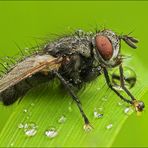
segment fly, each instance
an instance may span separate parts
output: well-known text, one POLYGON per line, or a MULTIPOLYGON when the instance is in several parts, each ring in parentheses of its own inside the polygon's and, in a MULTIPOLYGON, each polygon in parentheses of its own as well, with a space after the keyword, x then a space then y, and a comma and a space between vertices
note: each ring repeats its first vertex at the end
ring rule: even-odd
POLYGON ((132 48, 136 48, 136 43, 138 43, 138 40, 128 35, 116 35, 113 31, 106 29, 99 31, 95 33, 80 32, 78 31, 68 36, 62 37, 52 42, 47 43, 37 54, 32 54, 28 57, 18 63, 5 74, 0 80, 0 99, 4 105, 11 105, 17 100, 22 97, 33 87, 41 83, 47 82, 55 78, 55 77, 59 79, 77 105, 84 120, 86 129, 91 128, 90 123, 85 113, 82 108, 82 105, 80 101, 73 88, 77 88, 80 89, 85 83, 93 80, 103 73, 107 84, 110 89, 116 93, 119 98, 130 104, 134 106, 137 112, 141 112, 144 108, 144 103, 135 99, 135 98, 126 87, 125 84, 124 73, 122 65, 123 59, 124 58, 121 54, 120 50, 121 46, 121 39, 128 45, 132 48), (115 89, 112 84, 107 70, 115 67, 119 67, 120 83, 121 87, 129 97, 130 99, 126 98, 115 89))

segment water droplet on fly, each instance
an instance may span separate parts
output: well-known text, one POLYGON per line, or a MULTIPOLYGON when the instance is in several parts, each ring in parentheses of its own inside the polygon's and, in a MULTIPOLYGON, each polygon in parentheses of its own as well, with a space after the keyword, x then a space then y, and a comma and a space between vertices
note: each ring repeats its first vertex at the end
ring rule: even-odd
POLYGON ((50 128, 50 129, 45 131, 45 135, 50 138, 53 138, 57 136, 58 134, 57 130, 54 128, 50 128))
POLYGON ((59 118, 58 123, 65 123, 66 121, 66 117, 63 115, 59 118))
POLYGON ((106 126, 106 129, 111 129, 113 126, 113 124, 110 124, 106 126))
POLYGON ((133 109, 130 107, 128 107, 124 109, 124 113, 127 115, 131 115, 133 113, 133 109))
MULTIPOLYGON (((135 85, 136 81, 136 74, 132 69, 128 67, 124 67, 123 70, 124 68, 124 78, 126 87, 130 89, 131 88, 135 85)), ((114 84, 114 88, 119 89, 117 90, 122 90, 122 88, 120 86, 120 74, 118 69, 116 69, 112 74, 112 83, 114 84)))

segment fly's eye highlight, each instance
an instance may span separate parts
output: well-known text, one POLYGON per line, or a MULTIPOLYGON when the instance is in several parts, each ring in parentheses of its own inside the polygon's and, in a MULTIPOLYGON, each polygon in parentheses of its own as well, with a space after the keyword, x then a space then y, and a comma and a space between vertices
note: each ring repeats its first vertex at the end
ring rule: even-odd
POLYGON ((104 60, 106 61, 110 60, 113 54, 113 49, 112 44, 109 39, 105 36, 99 35, 97 35, 95 39, 96 47, 98 51, 104 60))

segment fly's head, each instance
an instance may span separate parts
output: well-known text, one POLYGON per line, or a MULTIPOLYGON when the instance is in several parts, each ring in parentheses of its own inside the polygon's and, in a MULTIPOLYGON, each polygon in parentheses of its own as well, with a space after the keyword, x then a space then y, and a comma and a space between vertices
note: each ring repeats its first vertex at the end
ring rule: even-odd
POLYGON ((93 48, 94 46, 94 51, 95 59, 104 66, 106 67, 110 67, 111 68, 120 65, 122 61, 122 57, 120 53, 121 41, 122 40, 131 47, 134 48, 136 48, 135 44, 133 44, 138 42, 138 40, 134 38, 127 35, 125 35, 119 36, 112 31, 110 30, 104 30, 102 31, 101 31, 96 34, 95 35, 92 40, 93 48))

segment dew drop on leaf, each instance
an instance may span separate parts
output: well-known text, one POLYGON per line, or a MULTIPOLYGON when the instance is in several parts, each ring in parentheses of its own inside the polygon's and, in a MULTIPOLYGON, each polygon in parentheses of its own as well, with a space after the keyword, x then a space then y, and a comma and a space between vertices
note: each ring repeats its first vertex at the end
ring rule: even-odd
POLYGON ((18 126, 18 128, 22 129, 23 127, 24 129, 24 124, 22 123, 21 122, 18 126))
POLYGON ((133 109, 130 107, 128 107, 124 109, 124 113, 127 115, 131 115, 133 113, 133 109))
POLYGON ((103 116, 104 115, 95 111, 94 112, 94 117, 97 118, 102 118, 103 116))
POLYGON ((103 108, 101 107, 99 108, 95 108, 94 111, 94 118, 102 118, 103 116, 103 108))
POLYGON ((57 136, 58 134, 57 130, 54 128, 50 128, 50 129, 45 131, 45 135, 50 138, 53 138, 57 136))
POLYGON ((23 112, 26 113, 29 111, 26 109, 24 109, 23 112))
POLYGON ((12 143, 11 142, 10 147, 13 147, 14 145, 14 143, 12 143))
POLYGON ((110 124, 106 126, 107 131, 108 130, 112 128, 113 126, 114 125, 110 123, 110 124))
POLYGON ((32 122, 33 123, 28 123, 24 124, 27 126, 24 126, 24 131, 27 136, 34 136, 37 132, 37 125, 36 124, 32 122))
POLYGON ((66 122, 67 119, 66 118, 63 114, 59 119, 58 122, 59 123, 61 124, 66 122))
POLYGON ((28 136, 34 136, 37 132, 37 130, 33 128, 34 129, 29 129, 25 130, 25 134, 28 136))
POLYGON ((123 104, 123 102, 118 102, 118 104, 117 102, 118 106, 122 106, 123 104))
POLYGON ((19 129, 23 129, 25 134, 26 135, 30 137, 30 136, 34 136, 37 132, 37 130, 38 126, 34 123, 32 122, 30 123, 23 123, 25 124, 21 123, 19 124, 18 127, 19 129))

